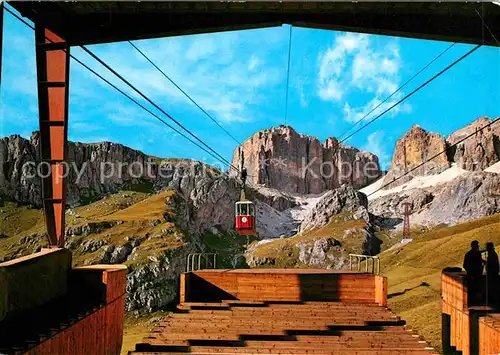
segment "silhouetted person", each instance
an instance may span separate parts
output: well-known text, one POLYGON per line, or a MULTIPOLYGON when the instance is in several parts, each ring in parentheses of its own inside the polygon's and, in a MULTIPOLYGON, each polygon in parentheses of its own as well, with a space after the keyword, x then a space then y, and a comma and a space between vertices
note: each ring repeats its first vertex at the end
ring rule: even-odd
POLYGON ((495 250, 494 244, 491 241, 486 244, 487 257, 486 264, 487 284, 488 304, 497 304, 498 300, 499 300, 498 296, 499 290, 498 284, 499 280, 498 277, 500 269, 499 261, 498 256, 495 250))
POLYGON ((481 252, 479 248, 479 242, 475 240, 471 242, 471 249, 465 254, 464 259, 463 267, 467 274, 468 296, 470 306, 478 302, 478 294, 480 291, 480 286, 483 270, 483 266, 484 260, 482 259, 481 252))

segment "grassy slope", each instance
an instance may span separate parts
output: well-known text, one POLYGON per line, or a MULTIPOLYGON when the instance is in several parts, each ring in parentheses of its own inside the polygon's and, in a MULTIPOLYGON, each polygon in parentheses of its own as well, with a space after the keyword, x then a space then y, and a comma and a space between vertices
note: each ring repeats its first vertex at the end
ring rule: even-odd
POLYGON ((126 314, 124 322, 124 330, 122 347, 121 354, 124 355, 128 354, 129 351, 135 350, 135 345, 141 342, 148 335, 151 330, 155 325, 154 323, 167 315, 167 312, 157 312, 145 315, 138 317, 134 316, 130 314, 126 314))
MULTIPOLYGON (((0 238, 0 257, 7 256, 17 249, 15 244, 21 237, 32 234, 45 232, 44 217, 41 209, 31 209, 26 206, 19 206, 15 203, 6 201, 4 206, 0 208, 0 234, 6 234, 9 238, 0 238)), ((66 214, 66 226, 69 227, 81 225, 90 222, 102 220, 107 216, 112 214, 147 198, 151 194, 129 191, 124 191, 109 196, 106 198, 93 203, 75 208, 75 215, 66 214)))
POLYGON ((438 228, 415 237, 413 242, 403 247, 386 251, 380 255, 383 273, 388 277, 389 287, 389 307, 408 321, 409 325, 415 329, 429 342, 437 349, 441 349, 441 314, 440 275, 443 268, 449 266, 460 266, 472 240, 477 239, 483 246, 489 240, 500 246, 500 214, 498 214, 451 227, 438 228))
MULTIPOLYGON (((108 244, 123 245, 127 236, 130 240, 141 239, 140 250, 150 250, 149 254, 157 254, 167 249, 174 249, 183 245, 183 234, 174 224, 163 219, 164 214, 174 215, 174 211, 170 211, 165 203, 173 194, 172 190, 156 194, 132 191, 121 191, 98 201, 76 208, 74 214, 66 213, 66 222, 67 228, 84 225, 89 223, 108 222, 117 222, 121 223, 84 237, 75 237, 81 243, 88 239, 105 239, 108 244), (147 239, 147 235, 163 234, 168 230, 168 237, 151 239, 147 239), (152 225, 155 220, 160 221, 158 225, 152 225)), ((0 209, 4 212, 0 214, 0 234, 7 234, 9 238, 0 238, 0 257, 30 253, 32 250, 23 250, 23 245, 16 243, 24 236, 32 234, 45 232, 44 219, 41 210, 32 209, 9 202, 0 209)), ((73 252, 74 264, 81 264, 85 261, 90 262, 99 257, 100 250, 93 253, 82 253, 78 248, 73 252)), ((43 244, 47 242, 42 239, 39 243, 43 244)))
POLYGON ((278 239, 272 242, 260 245, 251 252, 254 257, 271 259, 275 259, 274 267, 307 267, 298 261, 299 248, 295 246, 300 242, 310 244, 319 239, 327 237, 337 239, 346 252, 361 253, 363 246, 363 238, 357 238, 357 233, 367 226, 365 220, 351 220, 345 215, 339 215, 333 216, 329 224, 321 228, 306 231, 293 237, 278 239), (352 230, 352 234, 346 237, 344 235, 345 230, 352 230))

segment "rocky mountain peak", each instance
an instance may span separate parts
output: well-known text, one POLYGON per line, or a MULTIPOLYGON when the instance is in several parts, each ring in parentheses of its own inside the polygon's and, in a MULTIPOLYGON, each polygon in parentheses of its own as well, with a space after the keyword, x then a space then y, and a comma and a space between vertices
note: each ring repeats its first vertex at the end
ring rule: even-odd
MULTIPOLYGON (((418 125, 413 125, 410 130, 397 141, 393 155, 390 169, 385 178, 384 183, 388 183, 403 175, 408 171, 412 170, 431 157, 446 149, 446 140, 439 134, 427 131, 418 125)), ((422 175, 437 174, 449 168, 450 164, 445 154, 442 154, 433 159, 432 163, 424 165, 424 166, 415 170, 410 174, 390 185, 389 188, 402 184, 410 180, 416 175, 422 175)))
POLYGON ((493 121, 486 117, 481 117, 468 125, 456 131, 449 136, 447 140, 450 145, 454 144, 462 140, 471 135, 471 137, 459 143, 448 152, 448 156, 449 160, 457 164, 460 168, 471 171, 482 171, 500 160, 500 126, 498 123, 481 130, 484 127, 493 121))
POLYGON ((422 131, 427 131, 421 127, 421 126, 417 124, 413 124, 409 131, 405 134, 410 134, 411 132, 422 131))
POLYGON ((323 144, 323 146, 327 149, 335 148, 343 145, 344 144, 340 143, 338 139, 334 137, 328 137, 323 144))
MULTIPOLYGON (((456 131, 452 133, 447 137, 447 141, 451 142, 449 143, 454 143, 455 140, 460 140, 458 139, 464 138, 468 135, 482 128, 491 122, 492 121, 488 117, 482 116, 456 131)), ((495 127, 494 125, 492 129, 496 128, 495 127)))
POLYGON ((303 194, 316 194, 348 184, 357 188, 362 187, 376 180, 380 175, 379 159, 373 154, 339 144, 335 138, 329 138, 322 144, 317 138, 297 133, 291 126, 280 126, 257 132, 234 151, 232 163, 239 166, 242 154, 252 183, 279 189, 285 192, 303 194))
POLYGON ((419 126, 415 125, 397 141, 392 160, 391 168, 385 178, 384 183, 389 183, 435 155, 447 149, 446 153, 440 154, 422 167, 418 169, 389 185, 389 189, 402 184, 417 176, 424 176, 438 174, 449 168, 455 162, 459 168, 470 171, 481 171, 500 160, 500 124, 493 125, 483 130, 480 130, 493 121, 487 117, 481 117, 453 133, 446 138, 436 133, 429 132, 419 126), (465 141, 459 142, 469 136, 465 141))

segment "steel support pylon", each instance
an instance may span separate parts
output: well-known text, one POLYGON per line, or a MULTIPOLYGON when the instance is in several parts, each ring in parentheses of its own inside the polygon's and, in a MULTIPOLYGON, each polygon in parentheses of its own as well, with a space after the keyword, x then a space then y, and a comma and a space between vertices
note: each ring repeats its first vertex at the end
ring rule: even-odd
POLYGON ((39 117, 40 137, 40 156, 42 188, 43 207, 50 246, 64 247, 65 225, 66 187, 65 176, 68 168, 65 163, 67 146, 68 100, 69 90, 69 47, 66 41, 51 31, 38 24, 35 25, 36 58, 37 74, 39 117))
POLYGON ((402 204, 404 208, 403 233, 403 238, 409 238, 411 234, 410 223, 410 212, 409 208, 410 204, 411 203, 405 202, 402 204))

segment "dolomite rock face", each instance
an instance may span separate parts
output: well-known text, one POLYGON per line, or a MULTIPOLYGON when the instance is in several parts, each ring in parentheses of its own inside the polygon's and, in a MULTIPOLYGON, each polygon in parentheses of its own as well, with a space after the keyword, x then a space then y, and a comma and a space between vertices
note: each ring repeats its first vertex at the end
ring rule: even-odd
POLYGON ((482 171, 500 160, 500 121, 486 128, 493 120, 486 117, 482 117, 454 132, 446 138, 436 133, 429 132, 420 127, 415 125, 397 141, 393 156, 390 170, 384 179, 384 184, 389 184, 386 189, 392 188, 405 183, 417 176, 425 176, 438 174, 449 168, 452 164, 456 164, 459 168, 470 171, 482 171), (403 178, 397 179, 431 157, 435 157, 423 166, 414 170, 403 178))
MULTIPOLYGON (((107 193, 116 191, 120 187, 127 184, 133 184, 147 178, 147 156, 140 152, 119 144, 109 142, 91 143, 68 143, 68 155, 69 173, 67 178, 68 184, 68 205, 78 204, 82 200, 101 196, 107 193)), ((37 165, 40 161, 39 150, 40 141, 38 132, 34 132, 29 140, 18 135, 14 135, 0 139, 0 193, 9 199, 25 204, 29 204, 38 207, 42 206, 41 185, 41 180, 38 176, 36 170, 37 165)))
POLYGON ((409 181, 415 176, 424 176, 434 174, 438 174, 447 169, 451 166, 445 153, 439 155, 423 166, 414 170, 409 174, 400 179, 405 173, 417 167, 423 162, 441 152, 445 151, 447 146, 445 138, 436 133, 429 132, 415 124, 410 130, 397 141, 392 160, 390 169, 384 180, 384 185, 394 181, 386 188, 392 188, 409 181))
POLYGON ((458 144, 448 154, 449 159, 457 164, 460 168, 471 171, 482 171, 500 160, 500 122, 492 125, 480 131, 480 129, 491 123, 490 119, 482 117, 461 129, 456 131, 449 136, 447 140, 450 145, 454 144, 472 134, 474 135, 458 144))
POLYGON ((240 166, 242 153, 249 176, 249 181, 255 184, 262 184, 288 193, 307 194, 316 194, 339 187, 346 183, 356 188, 362 187, 376 180, 381 174, 378 159, 375 155, 341 144, 334 138, 327 139, 323 144, 316 138, 300 134, 288 126, 281 126, 256 133, 235 150, 232 161, 233 165, 240 166))

